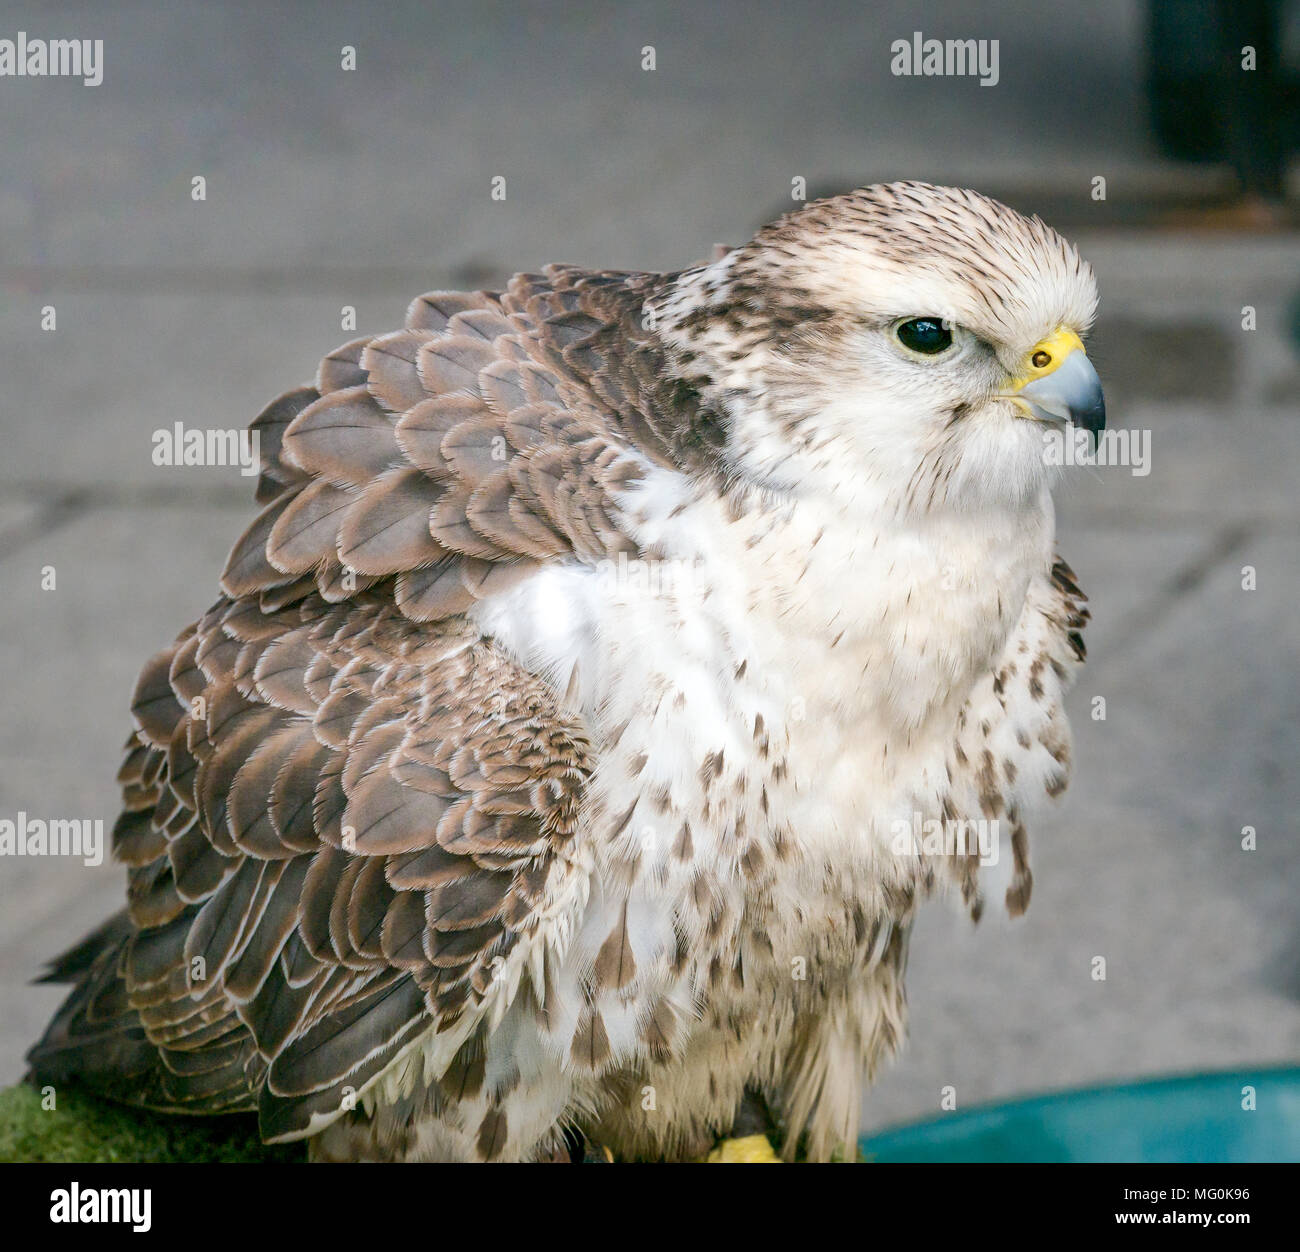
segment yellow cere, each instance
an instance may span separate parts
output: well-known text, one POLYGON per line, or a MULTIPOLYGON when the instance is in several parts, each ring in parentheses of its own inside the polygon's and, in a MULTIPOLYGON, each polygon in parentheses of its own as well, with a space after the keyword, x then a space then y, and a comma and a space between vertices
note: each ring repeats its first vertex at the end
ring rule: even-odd
POLYGON ((1076 333, 1066 328, 1060 328, 1052 335, 1036 344, 1026 356, 1023 372, 1013 380, 1013 388, 1019 389, 1038 379, 1054 372, 1070 353, 1076 350, 1084 351, 1083 343, 1076 333))

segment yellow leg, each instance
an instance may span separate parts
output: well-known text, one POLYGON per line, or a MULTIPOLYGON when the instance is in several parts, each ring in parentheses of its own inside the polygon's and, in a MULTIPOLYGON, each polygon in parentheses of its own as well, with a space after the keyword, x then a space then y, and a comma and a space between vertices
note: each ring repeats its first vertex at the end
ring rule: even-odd
POLYGON ((723 1139, 706 1157, 706 1163, 781 1163, 765 1134, 753 1134, 739 1138, 723 1139))

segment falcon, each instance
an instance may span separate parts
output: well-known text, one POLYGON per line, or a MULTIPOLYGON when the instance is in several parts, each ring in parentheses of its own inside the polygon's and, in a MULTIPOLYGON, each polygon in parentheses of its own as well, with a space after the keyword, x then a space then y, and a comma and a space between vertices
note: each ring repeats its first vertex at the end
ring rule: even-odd
POLYGON ((314 1160, 766 1159, 769 1130, 787 1159, 852 1158, 863 1085, 902 1041, 907 935, 923 898, 951 892, 977 917, 989 889, 987 848, 899 834, 975 822, 997 833, 1004 907, 1017 915, 1029 899, 1028 815, 1066 788, 1072 750, 1061 698, 1083 660, 1084 597, 1056 550, 1047 440, 1070 422, 1095 433, 1105 424, 1100 385, 1082 345, 1097 304, 1091 268, 1048 226, 970 191, 903 181, 804 205, 708 263, 674 273, 591 272, 567 265, 515 276, 502 292, 435 292, 414 300, 402 330, 348 342, 259 416, 261 511, 233 548, 215 604, 146 665, 135 691, 112 848, 128 873, 127 907, 50 968, 72 991, 30 1057, 33 1074, 148 1109, 203 1115, 255 1110, 266 1142, 307 1139, 314 1160))

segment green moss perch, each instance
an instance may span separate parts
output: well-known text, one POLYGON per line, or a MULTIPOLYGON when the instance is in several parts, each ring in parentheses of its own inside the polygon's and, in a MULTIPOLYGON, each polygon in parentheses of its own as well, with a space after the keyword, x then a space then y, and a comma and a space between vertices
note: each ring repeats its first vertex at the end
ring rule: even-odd
POLYGON ((254 1116, 238 1115, 196 1118, 162 1115, 112 1104, 71 1088, 58 1089, 54 1110, 43 1109, 41 1092, 24 1084, 0 1091, 0 1160, 7 1162, 110 1163, 221 1162, 298 1162, 307 1159, 302 1143, 269 1147, 259 1143, 254 1116))
MULTIPOLYGON (((0 1162, 109 1163, 233 1162, 238 1163, 305 1162, 308 1156, 302 1142, 268 1147, 260 1142, 254 1115, 189 1117, 159 1114, 115 1104, 70 1087, 57 1091, 55 1110, 43 1109, 41 1092, 32 1086, 23 1084, 0 1091, 0 1162)), ((716 1159, 752 1159, 742 1155, 716 1159)))

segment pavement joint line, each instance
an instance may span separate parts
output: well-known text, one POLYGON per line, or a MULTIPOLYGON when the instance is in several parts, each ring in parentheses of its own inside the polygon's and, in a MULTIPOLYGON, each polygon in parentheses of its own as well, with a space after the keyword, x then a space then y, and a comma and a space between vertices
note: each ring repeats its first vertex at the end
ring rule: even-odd
POLYGON ((1174 572, 1157 590, 1151 601, 1137 610, 1118 626, 1107 650, 1109 654, 1123 659, 1134 654, 1129 646, 1134 639, 1151 631, 1179 604, 1205 583, 1212 572, 1245 548, 1249 540, 1261 530, 1260 526, 1239 522, 1234 522, 1220 527, 1212 540, 1203 551, 1174 572))
POLYGON ((1215 516, 1196 508, 1167 508, 1148 511, 1114 509, 1091 505, 1085 509, 1071 507, 1058 516, 1057 541, 1068 545, 1076 541, 1081 530, 1092 526, 1127 531, 1135 529, 1164 530, 1184 529, 1189 523, 1210 527, 1233 524, 1258 526, 1268 528, 1294 523, 1299 510, 1273 509, 1259 512, 1245 511, 1239 513, 1231 512, 1215 516))
MULTIPOLYGON (((386 294, 426 277, 425 289, 503 285, 518 266, 507 258, 475 255, 470 262, 448 258, 440 263, 426 255, 407 263, 393 262, 362 266, 323 265, 308 259, 297 265, 258 265, 234 267, 215 265, 102 264, 88 263, 0 266, 0 283, 39 289, 55 287, 67 290, 151 295, 238 294, 277 295, 314 294, 342 289, 367 295, 386 294)), ((1072 228, 1083 238, 1104 243, 1131 238, 1148 243, 1154 228, 1131 223, 1076 223, 1072 228)), ((1294 230, 1271 232, 1212 232, 1208 243, 1229 246, 1252 242, 1293 241, 1300 233, 1294 230)), ((1161 240, 1177 246, 1208 241, 1203 231, 1160 229, 1161 240)))
POLYGON ((193 504, 210 507, 239 507, 256 513, 262 507, 254 500, 252 488, 235 487, 212 482, 189 485, 147 486, 67 483, 62 485, 29 481, 15 481, 4 486, 15 494, 31 497, 46 497, 53 490, 62 492, 64 498, 74 498, 88 509, 98 508, 165 507, 193 504))
POLYGON ((184 504, 255 511, 257 507, 249 494, 216 484, 198 486, 141 488, 68 485, 51 491, 51 484, 19 483, 9 485, 9 489, 35 502, 34 516, 0 532, 0 560, 8 559, 32 542, 74 522, 95 509, 112 508, 168 508, 184 504))
POLYGON ((89 493, 83 489, 73 489, 62 492, 54 498, 37 505, 34 515, 29 519, 16 525, 0 534, 0 560, 7 559, 39 537, 46 536, 77 519, 89 510, 87 499, 89 493))
MULTIPOLYGON (((300 267, 264 269, 209 267, 97 266, 1 267, 0 285, 15 285, 32 289, 150 296, 241 295, 275 296, 322 295, 340 291, 372 297, 390 295, 396 288, 415 290, 451 289, 461 283, 481 285, 485 278, 484 268, 476 264, 471 274, 461 265, 430 266, 427 260, 416 266, 332 267, 306 263, 300 267)), ((509 267, 503 262, 497 287, 509 280, 509 267)), ((488 266, 485 276, 493 278, 499 271, 488 266)))

